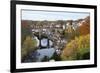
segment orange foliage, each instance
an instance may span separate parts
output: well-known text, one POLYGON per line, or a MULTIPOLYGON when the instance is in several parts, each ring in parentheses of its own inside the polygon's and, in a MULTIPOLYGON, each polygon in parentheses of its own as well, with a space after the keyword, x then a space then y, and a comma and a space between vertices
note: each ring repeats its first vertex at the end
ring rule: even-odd
POLYGON ((80 35, 85 35, 90 33, 90 17, 86 17, 88 18, 85 18, 84 22, 82 22, 80 27, 79 28, 80 35))

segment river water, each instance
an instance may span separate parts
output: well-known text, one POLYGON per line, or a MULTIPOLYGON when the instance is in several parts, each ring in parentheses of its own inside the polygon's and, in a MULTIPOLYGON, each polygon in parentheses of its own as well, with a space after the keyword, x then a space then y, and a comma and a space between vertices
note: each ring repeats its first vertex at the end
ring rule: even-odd
MULTIPOLYGON (((29 54, 28 58, 26 58, 25 62, 33 62, 34 59, 34 62, 41 62, 45 56, 46 57, 49 59, 52 57, 55 52, 55 48, 51 46, 53 46, 53 43, 50 39, 49 42, 49 48, 48 45, 48 38, 45 38, 41 39, 41 46, 46 48, 40 48, 42 49, 39 48, 35 51, 29 54)), ((39 39, 37 37, 33 37, 37 40, 37 45, 38 47, 40 42, 39 39)))

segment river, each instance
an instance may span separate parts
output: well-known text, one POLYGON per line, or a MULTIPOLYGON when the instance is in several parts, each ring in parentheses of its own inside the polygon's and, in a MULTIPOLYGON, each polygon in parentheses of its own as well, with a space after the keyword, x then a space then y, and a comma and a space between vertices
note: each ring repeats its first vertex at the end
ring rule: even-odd
MULTIPOLYGON (((29 54, 28 58, 26 58, 25 62, 34 62, 32 61, 37 62, 41 62, 45 57, 49 59, 52 57, 55 52, 55 48, 51 46, 53 46, 53 43, 50 39, 49 42, 49 47, 48 44, 48 38, 45 38, 41 39, 41 46, 46 48, 40 48, 42 49, 39 48, 35 51, 29 54)), ((40 42, 39 39, 37 37, 33 37, 37 40, 37 45, 38 47, 40 42)))

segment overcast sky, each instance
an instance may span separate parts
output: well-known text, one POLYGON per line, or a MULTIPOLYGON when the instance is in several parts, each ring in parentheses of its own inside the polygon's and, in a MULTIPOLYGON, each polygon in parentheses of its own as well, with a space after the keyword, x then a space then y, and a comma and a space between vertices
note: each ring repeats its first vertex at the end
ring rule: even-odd
POLYGON ((50 21, 55 20, 75 20, 79 19, 84 18, 87 16, 89 16, 89 13, 85 13, 79 12, 81 13, 69 12, 60 12, 46 11, 34 11, 26 10, 22 10, 22 20, 50 20, 48 21, 52 20, 50 21))

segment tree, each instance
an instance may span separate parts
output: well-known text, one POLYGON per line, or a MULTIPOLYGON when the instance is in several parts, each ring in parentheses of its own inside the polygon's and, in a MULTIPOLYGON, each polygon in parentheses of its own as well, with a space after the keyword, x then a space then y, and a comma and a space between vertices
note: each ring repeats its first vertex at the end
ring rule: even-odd
POLYGON ((21 55, 22 59, 26 56, 31 52, 36 50, 37 41, 31 37, 29 36, 27 36, 22 46, 21 51, 21 55))
POLYGON ((81 22, 81 24, 78 29, 80 33, 80 35, 86 35, 90 33, 90 17, 89 16, 85 18, 83 22, 81 22))
POLYGON ((31 35, 30 36, 32 35, 30 28, 30 25, 28 21, 26 21, 22 20, 21 23, 21 45, 22 45, 27 36, 31 35))
POLYGON ((86 35, 77 37, 75 37, 75 40, 71 40, 68 44, 66 44, 65 48, 64 48, 62 53, 61 56, 62 60, 70 60, 83 59, 89 59, 90 54, 89 56, 90 50, 90 34, 86 35))

